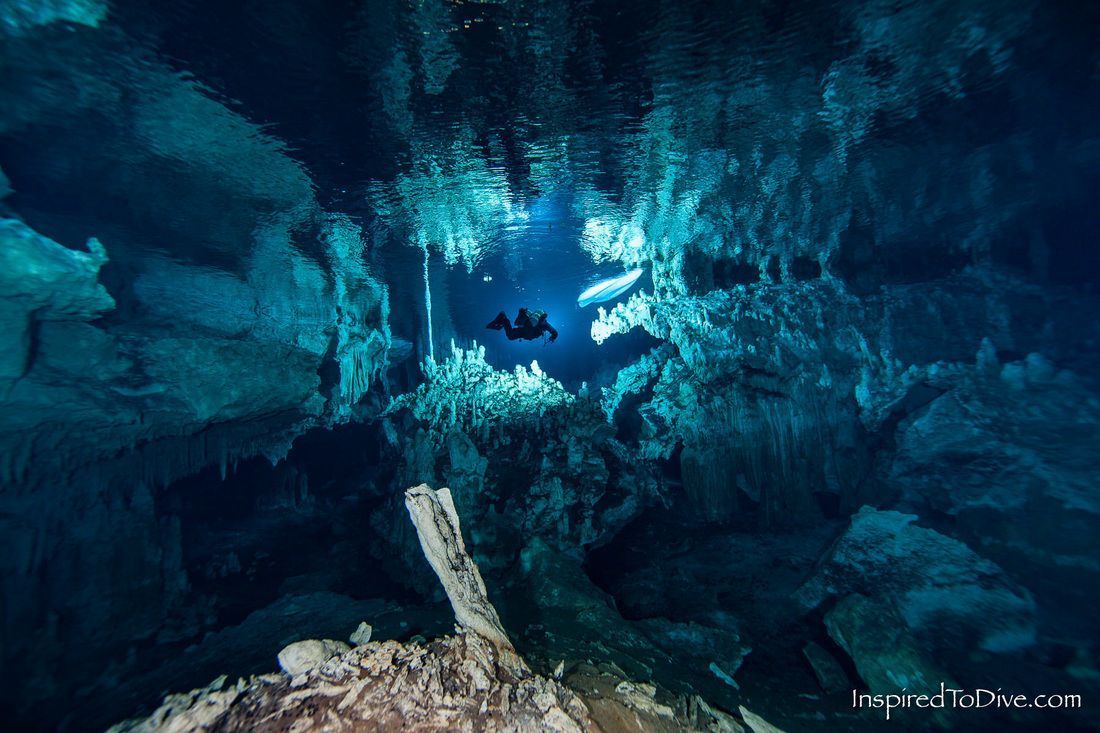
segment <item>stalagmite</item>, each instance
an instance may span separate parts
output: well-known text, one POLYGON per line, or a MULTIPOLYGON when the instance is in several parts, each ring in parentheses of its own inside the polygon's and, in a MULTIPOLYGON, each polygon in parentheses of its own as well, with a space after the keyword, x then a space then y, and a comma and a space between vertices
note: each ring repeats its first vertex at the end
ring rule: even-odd
POLYGON ((514 371, 498 371, 486 361, 484 348, 474 343, 474 349, 464 350, 451 341, 451 357, 438 362, 429 358, 423 362, 424 382, 414 391, 395 398, 387 410, 389 415, 407 407, 416 418, 429 423, 433 441, 437 445, 442 445, 447 435, 455 428, 472 435, 485 425, 517 427, 521 425, 538 425, 547 410, 572 404, 576 399, 561 383, 538 371, 517 366, 514 371))
POLYGON ((414 524, 425 556, 442 583, 450 601, 458 624, 490 641, 500 654, 500 660, 514 675, 525 676, 530 672, 517 654, 500 621, 496 610, 490 602, 478 568, 466 550, 460 529, 459 521, 449 489, 432 490, 425 483, 407 490, 405 503, 414 524))

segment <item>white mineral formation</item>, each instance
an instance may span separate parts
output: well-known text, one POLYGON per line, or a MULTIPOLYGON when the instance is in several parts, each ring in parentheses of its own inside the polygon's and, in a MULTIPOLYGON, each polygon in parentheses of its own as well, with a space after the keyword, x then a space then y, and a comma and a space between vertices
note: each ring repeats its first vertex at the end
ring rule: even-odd
POLYGON ((370 641, 373 631, 373 627, 366 622, 361 622, 355 632, 354 631, 348 640, 355 646, 360 646, 366 644, 370 641))
POLYGON ((500 653, 502 662, 508 666, 510 671, 520 676, 528 673, 526 666, 516 653, 490 601, 478 568, 466 550, 460 529, 459 521, 449 489, 433 490, 424 483, 407 491, 405 502, 415 527, 425 556, 442 583, 453 608, 456 620, 460 626, 481 636, 492 643, 500 653))

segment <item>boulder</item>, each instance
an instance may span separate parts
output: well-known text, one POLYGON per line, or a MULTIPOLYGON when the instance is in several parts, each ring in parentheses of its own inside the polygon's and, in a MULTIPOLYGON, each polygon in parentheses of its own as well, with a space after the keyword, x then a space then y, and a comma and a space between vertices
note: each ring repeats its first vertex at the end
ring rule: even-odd
POLYGON ((857 594, 851 594, 839 602, 825 617, 825 623, 830 635, 851 657, 861 677, 873 693, 895 693, 904 688, 914 691, 937 691, 941 682, 952 684, 948 674, 937 666, 920 648, 912 637, 899 613, 888 601, 876 600, 857 594))
POLYGON ((344 642, 332 640, 318 640, 312 639, 292 643, 279 652, 278 661, 281 668, 284 672, 292 677, 296 677, 309 671, 319 666, 333 657, 349 651, 351 647, 344 642))
POLYGON ((809 641, 803 648, 803 654, 810 665, 823 691, 827 693, 835 693, 850 687, 848 678, 838 661, 824 648, 815 642, 809 641))
POLYGON ((1097 626, 1090 614, 1079 614, 1076 609, 1096 607, 1100 600, 1100 568, 1094 560, 1100 553, 1100 495, 1096 490, 1096 476, 1100 468, 1100 402, 1087 386, 1087 378, 1065 370, 1056 372, 1046 359, 1034 353, 1018 363, 1001 366, 979 352, 979 372, 898 426, 896 454, 888 478, 904 509, 921 515, 950 517, 952 534, 1007 570, 1033 593, 1049 634, 1062 640, 1095 638, 1097 626))
POLYGON ((796 598, 808 608, 818 607, 828 599, 858 593, 877 601, 884 601, 896 608, 905 627, 932 653, 956 653, 968 651, 1005 652, 1027 648, 1035 641, 1035 605, 1030 593, 1012 581, 1000 566, 978 555, 965 544, 933 530, 914 525, 917 516, 863 507, 852 519, 850 527, 835 544, 816 574, 796 592, 796 598))

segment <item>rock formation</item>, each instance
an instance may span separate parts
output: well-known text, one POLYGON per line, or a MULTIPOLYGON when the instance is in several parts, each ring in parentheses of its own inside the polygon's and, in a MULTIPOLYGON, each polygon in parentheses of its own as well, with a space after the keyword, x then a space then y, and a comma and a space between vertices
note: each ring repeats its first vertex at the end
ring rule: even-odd
MULTIPOLYGON (((522 535, 507 538, 484 534, 489 528, 480 526, 489 507, 485 499, 491 496, 498 500, 496 511, 527 535, 535 534, 564 551, 576 553, 579 546, 603 541, 647 506, 659 502, 654 467, 634 462, 628 449, 617 442, 596 400, 569 393, 561 384, 542 373, 537 363, 508 372, 495 369, 486 361, 483 346, 472 350, 452 349, 452 355, 440 363, 428 359, 424 366, 424 381, 416 391, 394 398, 386 414, 403 437, 400 454, 404 477, 410 482, 437 481, 437 466, 441 466, 458 510, 477 521, 472 539, 475 551, 484 553, 482 562, 496 566, 521 548, 522 535), (507 475, 523 475, 522 490, 498 479, 507 475)), ((398 521, 396 513, 388 521, 398 521)))
MULTIPOLYGON (((477 566, 467 552, 449 490, 421 485, 408 490, 404 498, 427 559, 447 592, 457 621, 456 635, 426 643, 368 642, 351 649, 341 642, 306 640, 290 645, 278 655, 284 675, 264 675, 227 687, 224 676, 205 688, 170 696, 151 717, 114 725, 111 733, 140 733, 197 731, 336 730, 387 730, 410 727, 425 731, 466 730, 565 733, 589 731, 605 733, 693 731, 740 733, 744 730, 732 716, 716 710, 697 697, 676 699, 648 684, 637 684, 582 665, 563 682, 532 673, 511 643, 487 594, 477 566)), ((742 708, 745 721, 754 732, 778 730, 742 708)))
POLYGON ((807 606, 816 607, 831 597, 844 597, 854 592, 883 601, 889 606, 894 606, 911 632, 922 637, 926 647, 942 655, 953 649, 961 654, 960 645, 972 646, 973 651, 1010 652, 1029 647, 1035 643, 1035 603, 1030 594, 1011 580, 1002 568, 976 554, 965 545, 931 530, 912 525, 916 516, 865 507, 852 518, 851 525, 823 560, 818 572, 797 594, 807 606))
POLYGON ((487 640, 494 648, 504 670, 517 677, 526 676, 529 672, 518 657, 502 626, 496 610, 489 601, 483 580, 476 565, 467 553, 460 529, 458 517, 448 488, 433 491, 425 483, 408 490, 405 495, 405 503, 417 532, 424 555, 441 582, 453 609, 456 621, 460 627, 487 640))
POLYGON ((223 476, 252 455, 280 461, 296 437, 312 428, 348 422, 371 387, 379 396, 389 340, 387 287, 368 271, 363 230, 346 216, 322 211, 303 168, 257 126, 105 24, 106 2, 0 2, 0 65, 10 72, 0 83, 5 172, 24 182, 23 212, 0 208, 0 533, 6 538, 0 573, 5 605, 0 670, 35 680, 33 693, 13 696, 12 709, 42 705, 37 695, 68 694, 70 686, 58 669, 102 669, 102 657, 75 640, 92 637, 119 652, 134 643, 196 630, 206 611, 176 605, 189 593, 179 521, 156 519, 155 497, 161 487, 212 466, 223 476), (93 203, 67 226, 53 229, 50 208, 68 200, 93 203), (30 151, 47 151, 52 163, 41 165, 30 151), (95 568, 112 569, 94 581, 95 568))

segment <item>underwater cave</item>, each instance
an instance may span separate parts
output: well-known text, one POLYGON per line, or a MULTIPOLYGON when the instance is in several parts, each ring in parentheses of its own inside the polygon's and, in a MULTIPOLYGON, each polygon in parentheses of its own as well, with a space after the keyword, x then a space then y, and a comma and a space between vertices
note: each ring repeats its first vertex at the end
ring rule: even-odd
POLYGON ((604 733, 1100 730, 1100 498, 1100 5, 1029 0, 322 0, 0 0, 0 718, 8 731, 598 731, 604 733))

